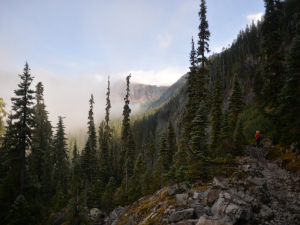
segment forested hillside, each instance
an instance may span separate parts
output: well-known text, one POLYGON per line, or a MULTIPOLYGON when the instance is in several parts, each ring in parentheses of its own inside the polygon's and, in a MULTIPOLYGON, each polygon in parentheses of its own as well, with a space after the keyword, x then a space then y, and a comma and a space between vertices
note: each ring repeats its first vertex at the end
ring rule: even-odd
POLYGON ((58 117, 57 126, 53 128, 48 118, 47 101, 43 94, 48 85, 40 82, 36 87, 32 87, 33 76, 27 62, 21 75, 19 84, 12 99, 12 113, 8 115, 5 123, 5 103, 0 99, 0 208, 0 224, 53 224, 59 213, 65 213, 66 217, 60 222, 54 224, 96 224, 87 216, 90 209, 96 208, 108 214, 116 207, 128 205, 146 195, 154 194, 159 189, 171 184, 183 183, 188 186, 196 182, 208 182, 215 176, 223 176, 227 177, 236 172, 236 157, 245 155, 245 145, 254 144, 254 134, 258 130, 262 133, 263 141, 270 141, 268 157, 273 158, 278 157, 288 170, 299 174, 300 170, 300 88, 300 4, 298 0, 265 0, 265 13, 261 21, 247 25, 245 30, 241 30, 231 45, 223 48, 222 53, 215 53, 208 57, 210 32, 209 23, 206 18, 206 0, 201 0, 199 15, 200 20, 198 37, 191 39, 190 63, 189 72, 176 83, 167 89, 148 86, 144 97, 132 93, 144 88, 135 83, 134 89, 130 81, 131 75, 127 76, 124 85, 124 106, 119 118, 112 119, 110 114, 112 93, 109 78, 107 84, 105 116, 100 124, 94 123, 94 98, 91 94, 86 115, 88 119, 87 134, 67 140, 63 117, 58 117), (164 94, 150 105, 147 111, 134 116, 131 115, 131 101, 143 102, 143 98, 153 100, 162 93, 164 89, 164 94), (86 136, 87 142, 82 143, 86 136))

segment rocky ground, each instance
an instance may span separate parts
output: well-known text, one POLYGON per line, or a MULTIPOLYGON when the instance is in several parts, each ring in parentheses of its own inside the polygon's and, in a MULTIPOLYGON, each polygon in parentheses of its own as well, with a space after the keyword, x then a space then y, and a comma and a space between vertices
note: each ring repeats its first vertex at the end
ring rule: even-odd
POLYGON ((270 161, 265 159, 265 153, 263 149, 247 145, 246 150, 248 156, 237 158, 237 171, 229 178, 215 177, 211 183, 200 185, 195 185, 190 189, 184 184, 180 184, 173 186, 164 188, 158 191, 153 195, 143 197, 130 206, 117 208, 108 216, 94 209, 90 214, 90 220, 99 225, 147 225, 154 224, 203 225, 261 225, 265 224, 274 225, 300 225, 300 179, 295 175, 283 169, 278 161, 270 161))

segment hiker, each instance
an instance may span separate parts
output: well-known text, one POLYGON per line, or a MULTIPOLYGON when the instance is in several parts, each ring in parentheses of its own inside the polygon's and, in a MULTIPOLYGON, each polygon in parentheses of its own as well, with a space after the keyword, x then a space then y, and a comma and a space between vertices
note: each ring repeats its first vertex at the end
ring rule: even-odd
POLYGON ((256 142, 258 147, 260 146, 261 136, 260 131, 256 131, 255 138, 256 138, 256 142))

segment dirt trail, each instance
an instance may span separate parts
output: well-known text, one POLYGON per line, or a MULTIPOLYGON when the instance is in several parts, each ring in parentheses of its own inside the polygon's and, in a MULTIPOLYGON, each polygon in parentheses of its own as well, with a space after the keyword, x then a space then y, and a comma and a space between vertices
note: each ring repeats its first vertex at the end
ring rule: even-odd
POLYGON ((246 149, 247 154, 257 163, 263 168, 262 173, 267 184, 271 199, 269 206, 272 209, 275 216, 273 219, 273 224, 282 225, 295 225, 300 224, 300 178, 294 174, 283 169, 278 161, 271 161, 266 159, 264 150, 262 148, 247 146, 246 149))

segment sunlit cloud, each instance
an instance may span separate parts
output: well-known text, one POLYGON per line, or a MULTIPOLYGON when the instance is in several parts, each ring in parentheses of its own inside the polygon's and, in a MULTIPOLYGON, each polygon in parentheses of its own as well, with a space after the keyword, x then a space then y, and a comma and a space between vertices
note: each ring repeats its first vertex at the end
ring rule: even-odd
POLYGON ((261 12, 262 13, 254 14, 247 15, 248 22, 251 23, 253 20, 255 24, 256 23, 257 23, 258 20, 261 20, 263 13, 261 12))

